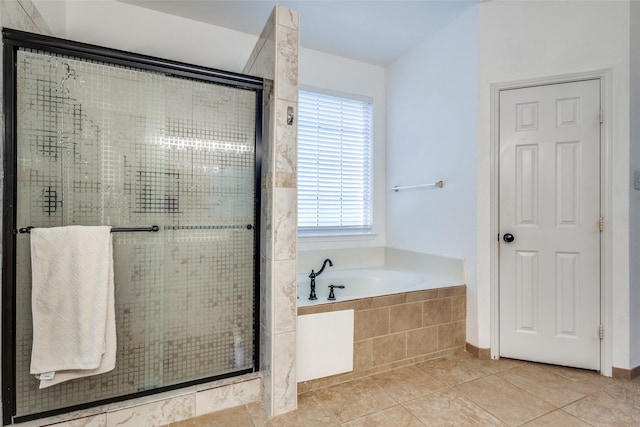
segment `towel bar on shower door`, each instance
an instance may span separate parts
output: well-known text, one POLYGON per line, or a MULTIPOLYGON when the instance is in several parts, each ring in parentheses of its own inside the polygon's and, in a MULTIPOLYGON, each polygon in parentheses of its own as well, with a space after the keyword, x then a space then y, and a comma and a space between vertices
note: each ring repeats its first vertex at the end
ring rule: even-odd
MULTIPOLYGON (((159 225, 153 225, 149 227, 142 227, 120 228, 112 228, 110 232, 155 232, 159 231, 159 225)), ((17 231, 22 234, 26 233, 30 233, 31 229, 36 228, 32 226, 28 226, 30 227, 21 228, 17 231)), ((13 234, 16 234, 15 229, 13 234)))

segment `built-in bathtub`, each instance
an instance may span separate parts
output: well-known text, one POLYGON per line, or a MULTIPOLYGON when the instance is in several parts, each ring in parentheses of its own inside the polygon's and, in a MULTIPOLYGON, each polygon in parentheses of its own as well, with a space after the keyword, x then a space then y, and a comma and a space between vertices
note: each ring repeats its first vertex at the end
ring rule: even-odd
POLYGON ((298 307, 366 298, 449 287, 459 285, 436 277, 398 269, 377 267, 375 268, 368 268, 341 270, 331 270, 325 271, 315 279, 317 300, 309 300, 311 289, 309 275, 305 273, 297 275, 298 295, 298 307), (344 288, 334 288, 335 300, 329 301, 330 285, 344 286, 344 288))
POLYGON ((317 300, 309 301, 310 279, 306 273, 298 275, 298 309, 299 322, 304 317, 306 326, 309 319, 317 321, 311 323, 315 329, 298 330, 299 343, 303 343, 300 336, 313 337, 298 348, 298 358, 305 359, 305 353, 314 354, 317 358, 319 352, 330 354, 342 353, 344 349, 335 349, 332 344, 348 325, 343 323, 331 324, 331 314, 353 310, 352 336, 353 351, 348 353, 352 361, 352 368, 327 377, 298 382, 298 393, 323 387, 343 381, 450 354, 464 347, 466 335, 466 286, 436 277, 399 269, 374 267, 369 268, 342 270, 326 270, 315 279, 317 300), (344 289, 334 288, 335 301, 328 300, 330 285, 344 285, 344 289), (313 350, 307 347, 311 344, 316 344, 321 337, 326 337, 326 343, 313 350))

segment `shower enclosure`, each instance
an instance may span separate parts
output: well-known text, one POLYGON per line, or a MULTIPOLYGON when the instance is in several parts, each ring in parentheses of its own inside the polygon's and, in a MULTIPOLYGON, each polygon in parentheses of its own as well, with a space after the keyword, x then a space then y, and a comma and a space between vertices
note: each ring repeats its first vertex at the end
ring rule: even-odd
POLYGON ((257 265, 256 258, 259 200, 259 160, 262 93, 262 79, 218 71, 5 29, 5 105, 6 115, 3 250, 3 397, 4 423, 17 422, 257 370, 257 265), (127 230, 113 234, 117 338, 118 348, 115 371, 38 390, 38 381, 29 372, 32 342, 30 236, 22 228, 68 225, 108 225, 128 228, 157 226, 157 232, 127 230))

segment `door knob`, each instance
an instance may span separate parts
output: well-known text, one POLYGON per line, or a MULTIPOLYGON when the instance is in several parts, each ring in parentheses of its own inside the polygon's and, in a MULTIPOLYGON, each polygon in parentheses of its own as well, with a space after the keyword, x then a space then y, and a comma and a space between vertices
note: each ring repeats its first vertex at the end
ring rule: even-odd
POLYGON ((507 233, 503 235, 503 240, 508 243, 514 242, 515 238, 512 233, 507 233))

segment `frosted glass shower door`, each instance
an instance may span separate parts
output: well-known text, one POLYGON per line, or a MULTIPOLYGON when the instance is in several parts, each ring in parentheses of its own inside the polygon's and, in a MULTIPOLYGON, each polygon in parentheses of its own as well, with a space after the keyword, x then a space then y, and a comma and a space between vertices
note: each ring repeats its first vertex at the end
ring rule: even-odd
POLYGON ((118 351, 115 371, 38 390, 38 381, 29 372, 32 335, 31 308, 31 275, 29 234, 16 235, 16 417, 22 417, 132 394, 254 370, 255 308, 256 141, 257 91, 109 64, 21 49, 17 57, 17 152, 16 227, 48 227, 70 225, 110 225, 116 227, 160 227, 158 232, 113 233, 118 351))

